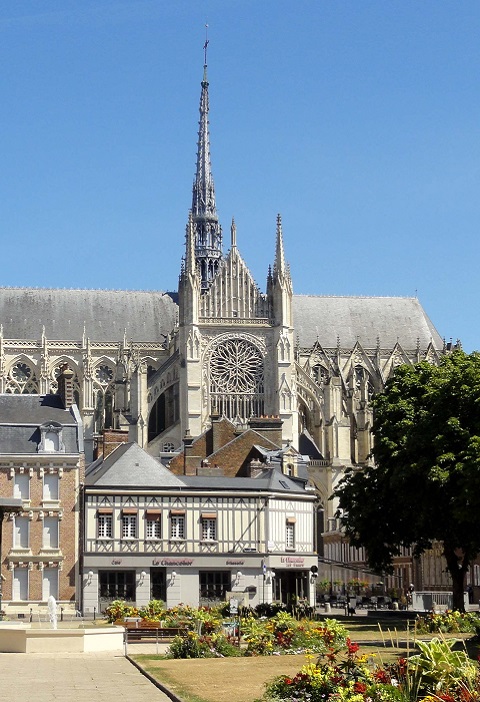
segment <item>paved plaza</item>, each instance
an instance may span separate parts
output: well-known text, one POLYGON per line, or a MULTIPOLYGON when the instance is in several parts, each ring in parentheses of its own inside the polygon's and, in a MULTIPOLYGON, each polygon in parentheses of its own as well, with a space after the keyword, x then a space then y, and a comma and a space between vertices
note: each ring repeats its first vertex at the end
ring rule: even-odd
MULTIPOLYGON (((169 698, 157 688, 145 677, 120 653, 54 654, 9 654, 1 653, 0 658, 0 697, 3 702, 16 702, 20 699, 30 699, 36 702, 124 702, 170 702, 169 698)), ((128 653, 135 652, 132 645, 128 653)), ((143 648, 141 653, 148 653, 143 648)))

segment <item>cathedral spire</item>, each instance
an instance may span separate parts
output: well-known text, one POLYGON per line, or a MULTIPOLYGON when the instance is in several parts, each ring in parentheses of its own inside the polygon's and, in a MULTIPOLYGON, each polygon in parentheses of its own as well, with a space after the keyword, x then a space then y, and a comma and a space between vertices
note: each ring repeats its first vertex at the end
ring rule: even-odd
POLYGON ((201 272, 201 284, 202 290, 207 290, 216 274, 222 254, 222 235, 217 215, 213 177, 211 171, 209 122, 208 118, 209 110, 209 100, 207 70, 207 49, 209 41, 207 37, 204 46, 204 70, 201 84, 200 113, 197 152, 196 174, 193 186, 192 207, 192 212, 195 246, 195 256, 201 272))

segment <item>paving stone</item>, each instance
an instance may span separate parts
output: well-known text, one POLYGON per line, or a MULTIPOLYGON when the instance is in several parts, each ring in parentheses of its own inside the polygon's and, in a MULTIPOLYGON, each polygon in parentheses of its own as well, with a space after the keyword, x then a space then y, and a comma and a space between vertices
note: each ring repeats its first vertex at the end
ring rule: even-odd
POLYGON ((33 699, 37 702, 122 702, 126 699, 130 702, 169 702, 169 698, 158 689, 121 655, 108 653, 87 654, 0 654, 0 685, 2 702, 17 702, 21 698, 33 699))

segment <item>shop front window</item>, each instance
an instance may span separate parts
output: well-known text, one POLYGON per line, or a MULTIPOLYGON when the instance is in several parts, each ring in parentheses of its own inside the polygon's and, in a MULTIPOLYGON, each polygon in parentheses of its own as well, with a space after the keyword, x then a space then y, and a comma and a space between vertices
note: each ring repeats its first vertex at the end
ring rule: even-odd
POLYGON ((230 588, 231 584, 231 575, 230 571, 201 571, 199 574, 199 592, 200 604, 204 604, 222 601, 225 601, 226 593, 230 588))
POLYGON ((99 593, 100 607, 102 612, 113 600, 120 599, 129 602, 135 601, 135 571, 99 571, 99 593))

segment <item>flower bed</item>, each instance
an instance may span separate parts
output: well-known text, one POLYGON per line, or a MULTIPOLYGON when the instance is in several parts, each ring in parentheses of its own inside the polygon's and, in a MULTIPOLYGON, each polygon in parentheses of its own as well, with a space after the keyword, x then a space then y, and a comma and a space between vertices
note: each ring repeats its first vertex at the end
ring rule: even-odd
POLYGON ((241 631, 243 639, 246 644, 246 651, 248 655, 269 655, 280 652, 291 653, 298 653, 306 651, 317 653, 323 653, 330 645, 337 645, 345 643, 347 633, 345 628, 334 619, 327 619, 323 623, 307 620, 296 620, 286 612, 280 612, 269 620, 256 619, 252 617, 241 619, 241 631))
POLYGON ((207 608, 203 607, 197 609, 183 604, 167 610, 161 601, 152 601, 144 608, 138 609, 129 605, 123 601, 117 600, 108 607, 105 613, 110 622, 122 623, 125 618, 140 617, 142 621, 152 626, 159 623, 165 628, 181 628, 189 631, 189 637, 180 636, 175 638, 169 651, 169 655, 176 658, 197 658, 216 656, 233 656, 243 654, 253 656, 303 652, 324 653, 330 645, 337 646, 345 643, 347 633, 345 628, 334 619, 327 619, 323 623, 306 619, 297 620, 286 611, 276 609, 276 615, 269 618, 258 616, 259 612, 249 612, 248 616, 232 621, 229 617, 226 621, 222 616, 226 607, 207 608), (242 646, 238 646, 241 639, 242 646))
POLYGON ((447 610, 448 611, 436 614, 432 612, 426 615, 417 617, 415 624, 415 629, 418 634, 437 634, 441 633, 446 634, 474 634, 478 635, 480 632, 480 618, 476 612, 454 612, 447 610))
POLYGON ((236 644, 236 640, 233 637, 218 633, 213 633, 209 635, 200 635, 193 631, 189 631, 186 637, 175 637, 168 651, 168 657, 185 659, 198 658, 231 657, 241 655, 240 650, 236 644))
POLYGON ((128 605, 124 600, 116 600, 104 611, 109 623, 122 622, 125 618, 138 617, 149 623, 161 623, 164 628, 180 628, 209 634, 220 630, 222 625, 222 618, 219 608, 194 608, 187 605, 181 605, 167 610, 162 600, 152 600, 144 608, 138 608, 128 605))
POLYGON ((346 642, 346 629, 335 620, 327 620, 323 623, 304 620, 297 621, 285 613, 280 613, 271 619, 263 620, 250 617, 240 620, 240 647, 238 637, 219 632, 210 633, 190 631, 186 638, 176 637, 170 647, 168 655, 177 658, 193 658, 235 656, 241 655, 250 656, 257 656, 301 653, 306 651, 314 653, 324 653, 332 646, 340 646, 346 642))
POLYGON ((366 657, 358 655, 359 646, 348 638, 344 647, 332 647, 315 662, 305 665, 294 677, 280 676, 268 683, 261 702, 462 702, 478 702, 480 698, 480 677, 478 665, 469 659, 464 651, 452 651, 455 640, 445 641, 434 639, 429 642, 418 642, 420 653, 407 660, 402 658, 394 664, 381 667, 368 665, 366 657))
POLYGON ((467 633, 480 634, 480 618, 478 614, 473 612, 462 613, 457 611, 448 611, 441 613, 431 613, 427 615, 418 617, 415 625, 417 633, 467 633))

